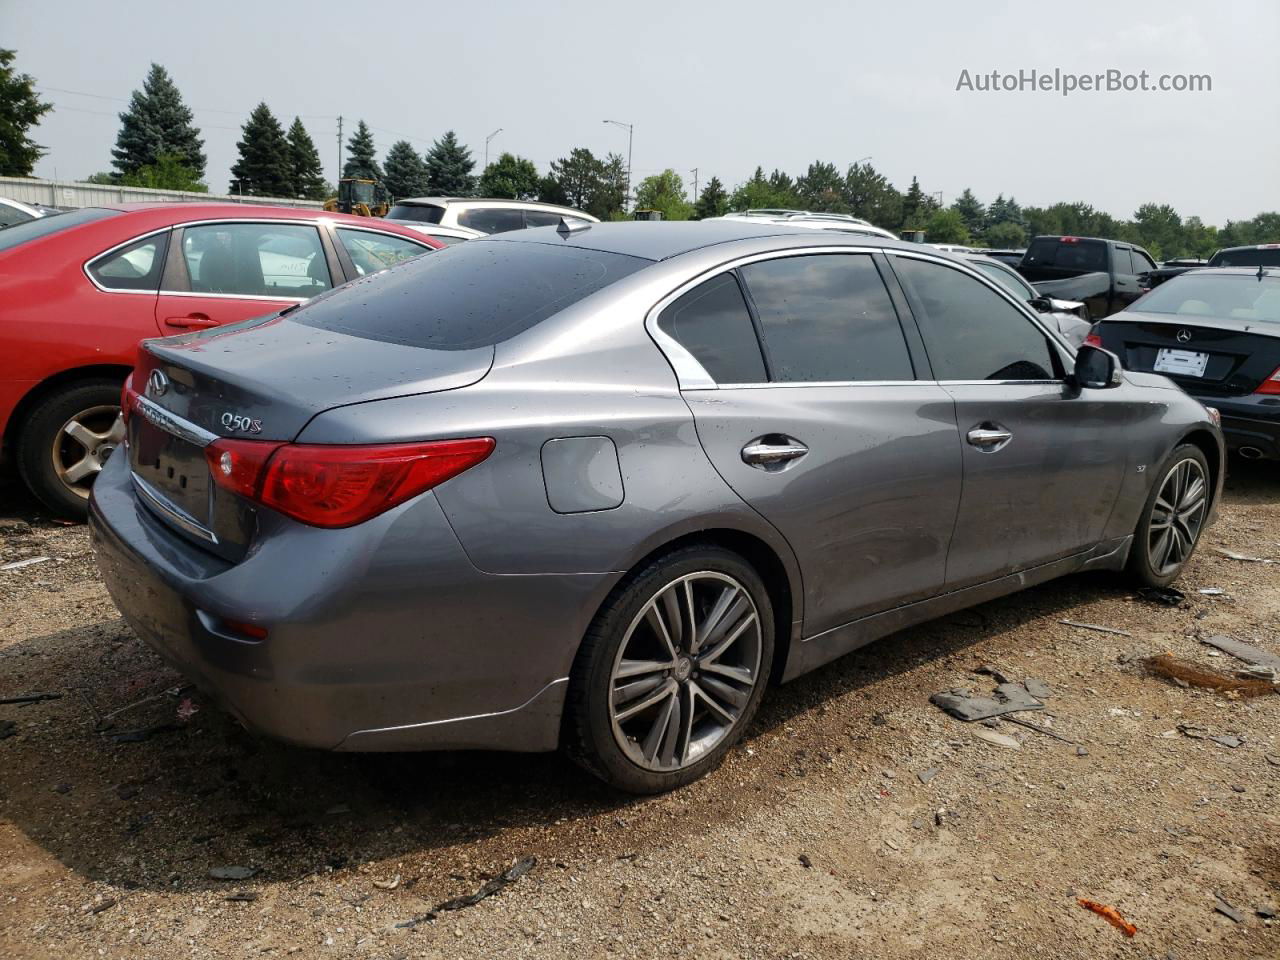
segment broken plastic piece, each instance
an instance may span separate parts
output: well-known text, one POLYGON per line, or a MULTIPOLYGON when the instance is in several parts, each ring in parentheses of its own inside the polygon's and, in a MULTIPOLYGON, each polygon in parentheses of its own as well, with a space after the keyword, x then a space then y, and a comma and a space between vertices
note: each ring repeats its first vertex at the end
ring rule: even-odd
POLYGON ((1043 709, 1044 704, 1031 695, 1025 686, 1015 683, 1001 683, 995 690, 993 697, 977 697, 969 695, 969 691, 955 690, 935 694, 929 698, 931 702, 953 716, 966 721, 982 720, 1014 712, 1043 709))
POLYGON ((1077 898, 1078 903, 1083 907, 1100 915, 1123 933, 1127 937, 1133 937, 1137 931, 1137 927, 1125 920, 1116 908, 1094 901, 1082 898, 1077 898))

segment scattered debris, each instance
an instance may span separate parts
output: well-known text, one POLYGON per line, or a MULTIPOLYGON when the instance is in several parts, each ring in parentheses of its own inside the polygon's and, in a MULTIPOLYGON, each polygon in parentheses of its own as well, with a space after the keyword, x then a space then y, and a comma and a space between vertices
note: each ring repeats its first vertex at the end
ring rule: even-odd
POLYGON ((93 915, 100 914, 117 905, 117 900, 113 898, 108 898, 94 904, 88 912, 93 915))
POLYGON ((1223 548, 1215 548, 1215 552, 1223 556, 1237 561, 1268 564, 1275 563, 1276 561, 1251 555, 1241 554, 1231 550, 1223 548))
POLYGON ((1280 756, 1269 754, 1264 754, 1265 758, 1268 763, 1274 766, 1280 767, 1280 756))
POLYGON ((1077 902, 1083 907, 1101 916, 1118 929, 1127 937, 1133 937, 1137 931, 1137 927, 1126 921, 1116 908, 1090 900, 1082 898, 1077 898, 1077 902))
POLYGON ((1280 670, 1280 656, 1251 644, 1220 635, 1216 635, 1208 637, 1201 637, 1200 642, 1222 651, 1247 663, 1272 670, 1280 670))
POLYGON ((1200 588, 1198 591, 1199 594, 1207 596, 1227 596, 1226 591, 1221 588, 1215 587, 1209 587, 1207 588, 1200 588))
POLYGON ((4 720, 0 720, 0 740, 7 739, 15 734, 17 730, 16 724, 12 721, 4 720))
POLYGON ((1053 696, 1051 688, 1042 680, 1035 678, 1028 678, 1023 681, 1023 685, 1030 695, 1040 700, 1046 700, 1053 696))
POLYGON ((1237 748, 1243 744, 1244 740, 1240 737, 1227 735, 1215 736, 1208 737, 1208 739, 1223 746, 1233 749, 1237 748))
POLYGON ((1177 725, 1177 730, 1186 736, 1195 739, 1207 739, 1209 735, 1208 728, 1200 727, 1181 723, 1177 725))
POLYGON ((53 791, 61 795, 65 795, 71 792, 73 788, 72 784, 63 782, 56 785, 52 788, 53 791))
POLYGON ((1090 630, 1127 637, 1132 635, 1129 631, 1100 625, 1066 619, 1058 621, 1062 624, 1078 628, 1090 630))
POLYGON ((260 895, 256 892, 252 891, 238 891, 224 897, 224 900, 230 902, 241 902, 248 903, 256 901, 260 895))
POLYGON ((402 879, 400 874, 396 874, 391 880, 373 880, 373 886, 379 889, 386 890, 395 890, 400 884, 402 879))
POLYGON ((946 808, 939 808, 934 815, 935 826, 940 828, 944 825, 947 814, 946 808))
POLYGON ((1010 682, 1010 677, 992 664, 986 663, 974 669, 974 673, 981 675, 987 675, 992 677, 999 684, 1010 682))
POLYGON ((107 734, 108 738, 116 743, 125 743, 142 742, 149 739, 159 733, 177 729, 176 724, 169 722, 163 722, 147 727, 107 734))
POLYGON ((1019 717, 1011 716, 1007 716, 1003 718, 1009 722, 1017 724, 1033 731, 1050 737, 1065 743, 1075 745, 1077 742, 1054 731, 1019 717))
POLYGON ((884 840, 885 844, 891 849, 897 851, 901 849, 897 843, 890 838, 886 837, 884 840))
POLYGON ((118 797, 122 800, 128 800, 135 796, 140 792, 140 788, 137 784, 129 783, 121 783, 116 786, 115 791, 118 797))
POLYGON ((10 562, 0 566, 0 571, 7 571, 20 569, 34 565, 52 561, 54 558, 47 556, 41 556, 10 562))
POLYGON ((1149 586, 1140 588, 1137 592, 1140 599, 1153 604, 1170 607, 1178 607, 1186 600, 1185 593, 1175 588, 1149 586))
POLYGON ((182 723, 186 723, 190 721, 199 710, 199 706, 190 698, 184 698, 179 704, 175 712, 176 719, 182 723))
POLYGON ((1274 693, 1278 689, 1270 681, 1263 679, 1237 679, 1217 672, 1188 661, 1177 659, 1170 652, 1153 657, 1147 658, 1144 662, 1151 672, 1169 679, 1179 680, 1190 685, 1220 692, 1233 692, 1245 697, 1254 697, 1274 693))
POLYGON ((453 911, 472 906, 497 893, 529 872, 536 864, 536 858, 528 857, 521 860, 499 876, 488 881, 473 894, 443 902, 421 916, 396 924, 396 928, 413 928, 422 923, 436 919, 441 912, 453 911))
POLYGON ((804 868, 808 869, 812 868, 812 862, 808 855, 801 853, 798 858, 800 863, 804 868))
POLYGON ((1080 757, 1084 757, 1089 755, 1088 749, 1084 746, 1077 746, 1076 755, 1080 757))
POLYGON ((940 767, 932 767, 917 773, 917 777, 922 784, 927 784, 942 771, 940 767))
POLYGON ((983 741, 994 745, 1016 750, 1020 750, 1021 746, 1020 742, 1012 737, 983 728, 981 729, 974 729, 973 734, 975 737, 983 741))
POLYGON ((241 866, 219 866, 210 868, 209 873, 210 878, 221 880, 244 880, 253 876, 258 872, 256 868, 241 866))
POLYGON ((1260 917, 1264 919, 1274 919, 1277 915, 1277 910, 1275 906, 1271 905, 1263 905, 1255 908, 1255 913, 1260 917))
POLYGON ((993 697, 974 697, 968 690, 958 689, 934 694, 929 701, 958 719, 968 721, 982 720, 1014 712, 1043 709, 1044 704, 1029 693, 1026 687, 1021 684, 1004 682, 997 687, 993 697))
POLYGON ((58 693, 34 693, 32 694, 22 695, 0 699, 0 705, 22 705, 44 701, 61 699, 64 694, 58 693))
POLYGON ((1215 902, 1215 911, 1227 917, 1236 923, 1243 923, 1245 919, 1244 915, 1237 910, 1216 891, 1214 892, 1215 902))
POLYGON ((348 804, 340 803, 329 808, 325 811, 326 815, 332 816, 343 815, 350 813, 350 808, 348 804))

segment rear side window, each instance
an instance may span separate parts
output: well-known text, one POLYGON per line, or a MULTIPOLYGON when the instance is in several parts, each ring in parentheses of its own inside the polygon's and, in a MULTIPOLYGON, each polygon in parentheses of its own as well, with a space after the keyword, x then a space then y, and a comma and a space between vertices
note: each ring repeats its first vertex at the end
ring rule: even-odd
MULTIPOLYGON (((555 213, 544 211, 536 211, 530 210, 525 212, 525 221, 526 227, 530 228, 546 226, 558 226, 561 219, 561 215, 555 213)), ((571 223, 576 222, 578 218, 570 218, 571 223)))
POLYGON ((332 287, 331 280, 317 229, 313 225, 276 224, 248 222, 189 227, 184 230, 182 246, 193 292, 274 298, 310 297, 332 287))
POLYGON ((764 343, 774 381, 785 382, 903 381, 915 378, 905 338, 887 290, 870 256, 837 254, 787 257, 748 264, 740 271, 758 314, 764 343))
POLYGON ((478 239, 450 247, 352 282, 290 314, 290 319, 318 328, 369 339, 435 349, 469 349, 496 344, 513 337, 588 296, 652 263, 646 259, 577 248, 478 239))
POLYGON ((85 208, 56 216, 48 216, 23 222, 3 229, 0 233, 0 253, 30 241, 54 234, 91 222, 120 215, 120 211, 98 208, 85 208))
POLYGON ((524 212, 519 209, 489 208, 476 208, 462 211, 458 218, 459 225, 490 234, 507 232, 524 228, 524 212))
POLYGON ((88 267, 90 275, 103 287, 114 290, 137 291, 158 291, 167 247, 169 231, 145 238, 97 259, 88 267))
POLYGON ((728 273, 709 280, 684 294, 665 308, 658 320, 658 326, 693 355, 713 379, 720 384, 765 382, 767 376, 753 324, 735 275, 728 273))
POLYGON ((1048 340, 1038 327, 1005 299, 973 277, 943 265, 895 255, 892 263, 915 312, 935 376, 940 380, 963 381, 1003 380, 1035 381, 1056 379, 1057 366, 1048 340))
POLYGON ((387 215, 387 219, 402 220, 424 223, 438 224, 443 220, 444 208, 432 205, 406 204, 394 204, 387 215))
POLYGON ((1070 239, 1043 238, 1032 241, 1024 259, 1027 265, 1045 266, 1094 272, 1107 270, 1106 243, 1102 241, 1070 239))
POLYGON ((433 249, 404 238, 363 230, 338 228, 336 234, 352 261, 359 275, 365 275, 383 270, 409 259, 428 253, 433 249))
MULTIPOLYGON (((1209 261, 1208 266, 1236 266, 1245 267, 1268 266, 1280 266, 1280 245, 1271 247, 1230 249, 1217 252, 1209 261)), ((0 244, 3 244, 3 235, 0 235, 0 244)))

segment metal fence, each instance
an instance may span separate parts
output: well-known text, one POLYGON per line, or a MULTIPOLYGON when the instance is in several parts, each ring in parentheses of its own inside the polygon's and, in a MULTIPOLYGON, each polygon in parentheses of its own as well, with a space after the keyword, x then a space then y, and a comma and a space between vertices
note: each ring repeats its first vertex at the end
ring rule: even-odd
POLYGON ((323 202, 290 198, 246 197, 182 191, 24 178, 0 177, 0 196, 30 204, 38 204, 71 209, 91 206, 148 201, 241 202, 307 208, 322 208, 323 202))

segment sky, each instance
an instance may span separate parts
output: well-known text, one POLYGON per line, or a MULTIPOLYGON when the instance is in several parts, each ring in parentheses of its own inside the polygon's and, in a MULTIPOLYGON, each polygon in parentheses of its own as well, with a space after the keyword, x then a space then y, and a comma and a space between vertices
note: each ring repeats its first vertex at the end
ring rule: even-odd
POLYGON ((690 186, 716 175, 731 189, 758 166, 800 174, 816 159, 845 167, 865 157, 902 190, 914 177, 949 204, 966 186, 987 202, 999 192, 1029 206, 1077 200, 1126 219, 1144 202, 1164 203, 1216 225, 1280 206, 1280 1, 1213 3, 1179 0, 1142 5, 1078 0, 1068 3, 756 0, 609 5, 598 2, 340 3, 333 0, 154 4, 0 0, 0 46, 17 50, 16 68, 35 77, 44 98, 56 104, 33 134, 50 152, 37 164, 36 176, 75 179, 109 167, 120 112, 154 60, 169 69, 203 132, 209 161, 206 178, 214 192, 226 192, 241 123, 260 100, 286 125, 299 114, 317 143, 330 180, 336 179, 337 116, 371 125, 381 157, 401 137, 422 151, 452 128, 480 163, 491 132, 490 159, 507 150, 532 159, 541 169, 578 146, 627 154, 627 132, 604 119, 634 124, 634 180, 673 167, 690 186), (1036 70, 1090 75, 1103 72, 1210 75, 1208 92, 958 91, 963 77, 1036 70))

